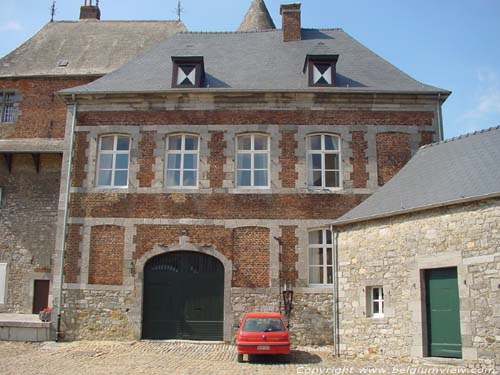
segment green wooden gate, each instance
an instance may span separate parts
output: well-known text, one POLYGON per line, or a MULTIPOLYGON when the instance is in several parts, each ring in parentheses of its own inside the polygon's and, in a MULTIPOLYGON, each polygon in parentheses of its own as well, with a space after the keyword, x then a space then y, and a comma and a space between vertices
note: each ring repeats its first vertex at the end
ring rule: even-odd
POLYGON ((224 269, 220 261, 213 257, 202 253, 181 251, 163 254, 152 259, 147 262, 144 269, 144 290, 142 336, 145 339, 179 339, 202 340, 222 340, 223 336, 224 275, 224 269))
POLYGON ((432 269, 426 271, 427 328, 428 336, 428 355, 439 357, 462 358, 462 353, 460 323, 459 306, 459 298, 456 268, 446 268, 442 269, 432 269))

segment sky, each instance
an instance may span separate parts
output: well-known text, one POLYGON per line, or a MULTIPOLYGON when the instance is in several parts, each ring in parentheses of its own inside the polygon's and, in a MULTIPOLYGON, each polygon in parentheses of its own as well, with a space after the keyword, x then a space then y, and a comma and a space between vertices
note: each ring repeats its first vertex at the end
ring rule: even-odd
MULTIPOLYGON (((454 92, 443 106, 444 133, 447 138, 500 125, 500 0, 302 0, 302 26, 308 28, 325 28, 340 27, 363 44, 417 80, 454 92)), ((0 57, 18 46, 39 30, 50 18, 50 7, 53 0, 0 0, 0 57)), ((182 0, 182 19, 189 31, 233 31, 238 28, 252 0, 182 0)), ((100 7, 103 20, 175 19, 176 0, 100 0, 100 7)), ((55 20, 77 20, 83 0, 58 0, 55 20)), ((290 2, 285 0, 265 0, 277 27, 281 27, 279 8, 281 3, 290 2)))

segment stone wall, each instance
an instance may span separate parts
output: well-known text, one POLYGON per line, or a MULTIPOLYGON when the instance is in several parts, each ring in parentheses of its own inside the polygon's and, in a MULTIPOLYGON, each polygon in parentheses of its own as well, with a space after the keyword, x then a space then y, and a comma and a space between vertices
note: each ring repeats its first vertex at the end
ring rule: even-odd
POLYGON ((0 186, 2 190, 2 201, 0 205, 0 262, 8 264, 8 280, 7 303, 0 306, 0 312, 21 313, 31 313, 33 300, 33 284, 35 279, 51 279, 50 275, 53 264, 51 258, 55 244, 56 223, 61 162, 61 155, 40 155, 40 167, 37 174, 34 161, 30 154, 24 155, 14 155, 12 161, 12 168, 10 173, 2 156, 0 156, 0 186))
POLYGON ((426 333, 423 270, 434 268, 457 267, 458 277, 463 358, 466 363, 479 363, 485 366, 500 365, 500 200, 492 199, 346 226, 340 231, 338 244, 339 260, 340 340, 342 353, 352 355, 382 354, 395 357, 426 357, 426 333), (379 285, 384 287, 385 303, 385 313, 383 318, 372 318, 367 316, 366 287, 379 285))

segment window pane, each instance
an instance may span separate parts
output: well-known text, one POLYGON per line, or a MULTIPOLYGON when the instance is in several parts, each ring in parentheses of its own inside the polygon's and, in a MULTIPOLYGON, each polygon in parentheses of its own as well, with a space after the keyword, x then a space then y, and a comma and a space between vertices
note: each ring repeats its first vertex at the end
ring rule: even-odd
POLYGON ((13 115, 14 109, 13 104, 5 104, 4 106, 4 110, 3 115, 1 121, 4 122, 13 122, 13 115))
POLYGON ((328 150, 337 150, 339 149, 338 144, 338 138, 334 136, 331 136, 325 135, 325 149, 328 150))
POLYGON ((257 169, 267 169, 268 167, 268 155, 266 154, 255 154, 254 157, 255 157, 254 162, 254 168, 257 169))
POLYGON ((8 103, 14 103, 14 98, 16 96, 12 93, 6 93, 5 96, 5 102, 8 103))
POLYGON ((184 168, 187 169, 197 169, 197 155, 195 154, 185 154, 184 157, 184 168))
POLYGON ((309 249, 309 265, 323 265, 323 249, 321 248, 312 248, 314 249, 309 249))
POLYGON ((263 171, 255 171, 254 178, 254 186, 268 186, 268 180, 267 176, 268 174, 267 170, 263 171))
POLYGON ((338 170, 339 168, 339 155, 335 154, 325 154, 325 165, 326 165, 325 169, 330 170, 338 170))
POLYGON ((320 229, 319 231, 315 231, 309 232, 309 244, 322 244, 322 232, 320 229))
POLYGON ((101 140, 101 150, 113 150, 114 142, 114 137, 102 137, 101 140))
POLYGON ((115 178, 114 185, 117 186, 127 186, 128 182, 128 171, 126 170, 124 171, 116 171, 115 174, 115 178))
POLYGON ((267 136, 263 136, 255 135, 254 138, 254 150, 268 150, 268 138, 267 136))
POLYGON ((128 151, 129 149, 129 137, 118 137, 117 144, 117 150, 124 151, 128 151))
POLYGON ((332 244, 332 232, 329 230, 327 230, 326 233, 326 243, 328 244, 332 244))
POLYGON ((322 155, 320 154, 313 154, 311 155, 312 163, 312 168, 315 169, 321 169, 322 167, 322 155))
POLYGON ((98 180, 98 185, 101 186, 110 186, 111 184, 111 177, 112 171, 99 171, 98 180))
POLYGON ((100 159, 100 169, 112 169, 112 163, 113 155, 111 154, 101 154, 100 159))
POLYGON ((379 303, 376 301, 374 301, 373 304, 373 314, 377 314, 380 313, 379 303))
POLYGON ((251 172, 249 171, 238 171, 237 174, 237 185, 240 186, 250 186, 251 184, 251 172))
POLYGON ((194 136, 186 136, 185 139, 185 150, 198 150, 198 137, 194 136))
POLYGON ((182 136, 169 136, 168 141, 168 149, 171 150, 181 150, 182 140, 182 136))
POLYGON ((196 186, 196 171, 184 171, 183 178, 183 185, 186 186, 196 186))
POLYGON ((309 137, 310 144, 309 147, 310 150, 321 150, 321 135, 316 135, 318 136, 313 136, 309 137))
POLYGON ((321 171, 313 171, 313 186, 317 186, 321 187, 322 185, 322 175, 321 171))
POLYGON ((322 284, 323 282, 323 278, 322 267, 310 267, 309 270, 309 280, 310 284, 322 284))
POLYGON ((373 293, 373 298, 374 300, 378 300, 379 298, 379 288, 374 288, 372 289, 373 293))
POLYGON ((180 169, 181 161, 181 154, 169 154, 168 157, 167 168, 170 169, 180 169))
POLYGON ((333 265, 333 249, 329 248, 330 249, 325 249, 327 252, 327 265, 333 265))
POLYGON ((238 149, 241 150, 250 150, 251 148, 251 136, 241 136, 239 137, 238 138, 238 149))
POLYGON ((180 186, 180 171, 173 171, 169 170, 168 172, 167 170, 167 186, 180 186))
POLYGON ((240 169, 250 169, 251 167, 251 154, 239 154, 237 157, 237 168, 240 169))
POLYGON ((327 267, 327 283, 329 284, 333 284, 333 267, 327 267))
POLYGON ((329 171, 325 172, 326 183, 325 186, 328 187, 338 187, 340 186, 339 179, 339 172, 335 171, 329 171))
POLYGON ((117 154, 116 157, 116 169, 128 169, 128 154, 117 154))

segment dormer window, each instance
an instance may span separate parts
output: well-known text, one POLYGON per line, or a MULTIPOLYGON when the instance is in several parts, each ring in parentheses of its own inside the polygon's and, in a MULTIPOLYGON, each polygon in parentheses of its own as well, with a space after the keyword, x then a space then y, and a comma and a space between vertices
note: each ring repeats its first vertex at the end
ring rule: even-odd
POLYGON ((172 87, 175 88, 187 88, 202 87, 204 75, 204 68, 203 57, 172 57, 173 64, 172 87))
POLYGON ((338 55, 307 55, 305 67, 307 67, 308 74, 308 78, 309 86, 314 87, 335 87, 336 77, 336 64, 338 59, 338 55))

